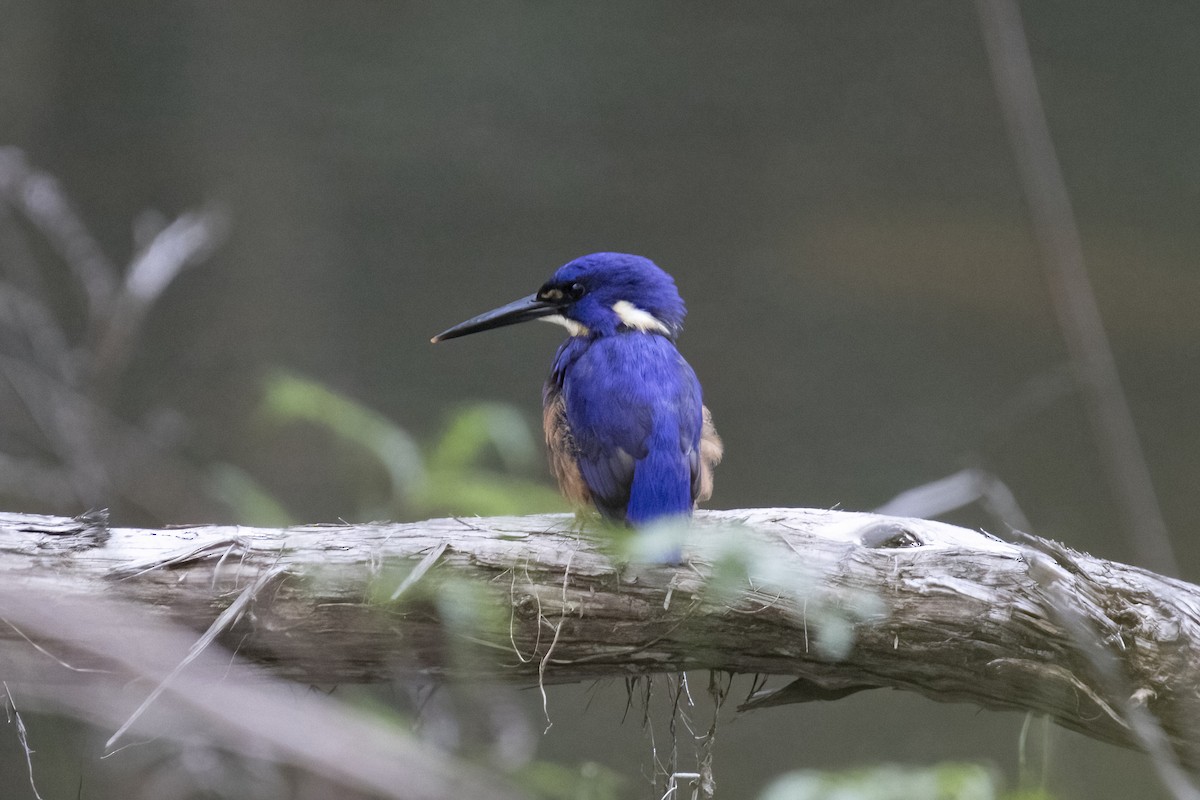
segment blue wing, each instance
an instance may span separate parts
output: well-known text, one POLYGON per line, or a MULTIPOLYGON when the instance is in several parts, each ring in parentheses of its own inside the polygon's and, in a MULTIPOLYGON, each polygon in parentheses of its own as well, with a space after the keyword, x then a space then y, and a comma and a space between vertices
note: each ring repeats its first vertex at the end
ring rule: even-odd
MULTIPOLYGON (((691 368, 666 337, 646 334, 628 334, 591 339, 571 338, 560 349, 546 393, 548 441, 551 405, 561 402, 567 445, 581 478, 598 510, 607 518, 639 525, 659 517, 690 514, 702 483, 702 472, 712 459, 702 458, 701 432, 705 427, 700 386, 691 368)), ((555 469, 561 483, 570 469, 555 469)))

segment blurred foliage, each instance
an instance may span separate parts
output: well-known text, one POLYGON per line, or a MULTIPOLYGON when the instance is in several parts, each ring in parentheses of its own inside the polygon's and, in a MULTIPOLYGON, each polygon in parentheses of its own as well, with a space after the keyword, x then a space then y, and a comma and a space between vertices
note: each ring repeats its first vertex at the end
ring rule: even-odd
POLYGON ((729 524, 709 529, 696 529, 676 521, 667 521, 636 530, 615 527, 605 530, 615 543, 611 552, 617 559, 643 563, 663 563, 677 557, 686 541, 690 557, 712 565, 704 590, 706 603, 731 605, 745 599, 747 586, 751 586, 765 604, 776 605, 800 617, 805 630, 812 633, 811 645, 818 655, 832 661, 846 657, 853 643, 856 624, 882 617, 886 610, 879 597, 862 591, 852 597, 847 593, 835 604, 826 602, 817 590, 823 576, 797 568, 793 559, 779 557, 782 544, 764 541, 752 535, 745 535, 738 525, 729 524))
POLYGON ((510 619, 510 604, 507 597, 498 596, 497 587, 435 571, 426 572, 440 554, 439 550, 423 562, 391 561, 372 580, 368 589, 369 602, 381 609, 403 612, 427 609, 436 615, 444 629, 443 656, 447 660, 446 668, 468 674, 476 666, 473 662, 479 647, 487 647, 486 643, 507 642, 510 619))
POLYGON ((212 506, 194 491, 196 472, 185 450, 187 420, 153 392, 141 392, 137 403, 130 402, 149 325, 165 292, 183 272, 205 263, 227 237, 227 213, 214 209, 187 211, 172 220, 150 209, 135 217, 133 247, 123 262, 111 258, 55 175, 38 167, 22 148, 0 144, 0 503, 6 507, 75 514, 90 508, 110 508, 114 519, 159 521, 192 516, 206 518, 212 506))
MULTIPOLYGON (((348 516, 360 518, 421 518, 443 514, 466 515, 514 515, 564 510, 563 502, 555 490, 530 476, 539 462, 542 449, 522 414, 509 405, 482 402, 460 406, 449 417, 442 431, 424 444, 400 426, 375 411, 310 379, 280 372, 267 379, 260 412, 271 426, 317 425, 388 477, 384 501, 349 510, 348 516)), ((286 525, 292 521, 282 504, 248 474, 235 468, 221 467, 214 475, 213 488, 249 524, 286 525)))
POLYGON ((518 773, 518 782, 537 797, 547 800, 614 800, 623 796, 621 790, 626 782, 621 775, 595 762, 584 762, 577 768, 544 762, 537 762, 518 773))
POLYGON ((295 523, 294 518, 281 503, 246 472, 236 466, 218 463, 210 468, 206 487, 209 494, 218 499, 233 510, 239 523, 253 526, 272 527, 284 527, 295 523))
MULTIPOLYGON (((771 784, 760 796, 759 800, 911 800, 916 797, 925 800, 997 800, 1002 797, 996 776, 992 770, 978 764, 944 763, 925 768, 906 767, 890 765, 839 772, 799 771, 786 774, 771 784)), ((1034 800, 1027 795, 1021 800, 1034 800)), ((1016 800, 1011 795, 1005 800, 1016 800)))

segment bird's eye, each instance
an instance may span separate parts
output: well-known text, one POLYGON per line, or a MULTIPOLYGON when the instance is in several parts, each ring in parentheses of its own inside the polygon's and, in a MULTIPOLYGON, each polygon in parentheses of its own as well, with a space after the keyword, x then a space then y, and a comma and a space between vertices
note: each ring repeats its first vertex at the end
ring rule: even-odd
POLYGON ((570 299, 575 300, 583 296, 586 292, 586 288, 580 283, 573 283, 565 292, 570 299))

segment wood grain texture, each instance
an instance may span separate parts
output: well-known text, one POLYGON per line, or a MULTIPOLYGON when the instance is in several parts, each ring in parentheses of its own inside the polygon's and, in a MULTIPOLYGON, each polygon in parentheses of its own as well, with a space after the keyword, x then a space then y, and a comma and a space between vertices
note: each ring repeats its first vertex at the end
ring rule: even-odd
MULTIPOLYGON (((764 705, 834 697, 871 687, 911 690, 937 700, 1037 711, 1093 738, 1133 747, 1148 746, 1130 726, 1131 715, 1150 716, 1182 764, 1200 766, 1200 587, 1033 538, 1018 545, 938 522, 809 509, 699 511, 680 568, 615 562, 603 531, 579 531, 570 515, 265 529, 221 526, 142 531, 29 515, 0 515, 0 563, 7 591, 77 600, 95 597, 137 604, 145 613, 203 630, 248 586, 269 569, 279 572, 222 639, 243 656, 296 680, 318 683, 372 681, 400 674, 501 678, 515 683, 562 682, 693 669, 795 676, 796 684, 750 703, 764 705), (491 610, 492 624, 468 631, 447 622, 464 590, 491 610), (438 549, 416 581, 411 567, 438 549)), ((23 650, 41 671, 25 679, 66 680, 9 626, 0 626, 5 654, 23 650)))

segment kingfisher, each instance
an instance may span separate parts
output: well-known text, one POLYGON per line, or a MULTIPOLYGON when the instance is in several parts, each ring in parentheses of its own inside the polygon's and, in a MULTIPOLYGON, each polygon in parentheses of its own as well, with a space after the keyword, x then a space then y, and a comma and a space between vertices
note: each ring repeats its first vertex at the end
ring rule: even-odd
POLYGON ((543 422, 551 469, 564 496, 579 512, 592 506, 608 521, 640 527, 659 520, 690 517, 696 504, 712 496, 713 470, 723 455, 723 446, 702 399, 702 389, 693 369, 675 347, 687 311, 671 276, 647 258, 624 253, 603 252, 582 256, 563 265, 533 294, 460 323, 433 337, 432 343, 539 318, 563 326, 569 335, 558 349, 543 391, 543 422))

